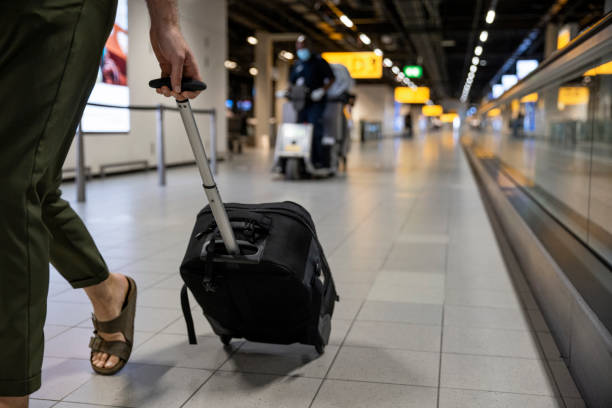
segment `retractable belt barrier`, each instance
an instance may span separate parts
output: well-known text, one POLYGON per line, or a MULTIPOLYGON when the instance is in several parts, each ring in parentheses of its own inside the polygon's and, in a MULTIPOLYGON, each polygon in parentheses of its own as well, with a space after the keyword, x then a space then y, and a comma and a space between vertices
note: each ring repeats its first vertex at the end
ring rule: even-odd
MULTIPOLYGON (((178 107, 167 106, 163 105, 135 105, 121 106, 96 103, 87 103, 87 106, 117 109, 127 109, 133 111, 155 111, 157 124, 156 129, 156 148, 157 164, 158 184, 162 186, 166 185, 165 137, 164 132, 164 111, 170 111, 179 112, 178 107)), ((80 123, 76 133, 76 154, 75 179, 77 187, 77 202, 86 202, 86 190, 87 168, 85 164, 84 143, 84 135, 94 136, 106 133, 92 132, 84 132, 80 123)), ((193 109, 193 114, 210 115, 210 164, 213 172, 217 174, 217 157, 216 153, 217 141, 216 109, 193 109)), ((113 163, 112 166, 129 165, 131 162, 113 163)))

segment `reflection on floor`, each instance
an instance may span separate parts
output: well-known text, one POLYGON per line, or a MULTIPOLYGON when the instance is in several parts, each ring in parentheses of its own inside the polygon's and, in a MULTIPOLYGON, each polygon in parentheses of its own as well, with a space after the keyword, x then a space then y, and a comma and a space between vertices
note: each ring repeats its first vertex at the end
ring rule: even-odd
MULTIPOLYGON (((256 202, 282 200, 299 201, 312 212, 333 271, 341 298, 334 317, 331 343, 319 359, 313 347, 264 345, 234 340, 231 350, 225 350, 201 317, 196 321, 199 337, 198 346, 188 346, 178 298, 181 282, 177 271, 195 215, 205 200, 194 167, 169 170, 167 188, 157 187, 154 173, 116 177, 88 184, 88 203, 75 206, 87 223, 112 269, 133 276, 140 286, 136 347, 131 363, 114 378, 94 375, 89 367, 87 346, 91 330, 90 308, 82 291, 72 291, 56 272, 52 270, 42 389, 34 395, 33 407, 274 407, 537 407, 577 407, 584 406, 524 280, 506 267, 467 163, 455 136, 449 134, 434 134, 415 140, 392 140, 353 147, 348 175, 328 180, 288 182, 270 176, 270 156, 252 151, 222 164, 218 181, 223 195, 229 201, 256 202)), ((67 198, 74 198, 74 185, 65 185, 67 198)))

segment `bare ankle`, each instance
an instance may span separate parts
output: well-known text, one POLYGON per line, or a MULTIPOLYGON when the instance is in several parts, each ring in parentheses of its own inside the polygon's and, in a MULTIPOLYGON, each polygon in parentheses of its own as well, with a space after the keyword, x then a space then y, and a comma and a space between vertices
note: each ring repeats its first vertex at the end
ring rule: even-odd
MULTIPOLYGON (((125 297, 125 291, 128 286, 125 276, 118 274, 110 274, 106 280, 96 285, 84 288, 84 289, 91 301, 95 312, 98 308, 104 311, 111 311, 119 307, 118 303, 125 297)), ((104 320, 107 316, 96 316, 104 320)))
POLYGON ((0 408, 27 408, 28 406, 28 402, 29 398, 28 396, 25 396, 21 397, 0 397, 0 408))

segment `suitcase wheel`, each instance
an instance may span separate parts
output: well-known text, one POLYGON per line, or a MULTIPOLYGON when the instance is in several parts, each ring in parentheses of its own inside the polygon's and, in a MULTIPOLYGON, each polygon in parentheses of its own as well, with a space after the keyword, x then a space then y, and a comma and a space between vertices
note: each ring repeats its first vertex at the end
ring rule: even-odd
POLYGON ((228 346, 230 343, 232 339, 232 337, 228 335, 219 335, 220 339, 223 344, 223 345, 228 346))
POLYGON ((320 343, 318 344, 316 344, 315 347, 316 351, 321 355, 324 354, 325 347, 326 346, 320 343))

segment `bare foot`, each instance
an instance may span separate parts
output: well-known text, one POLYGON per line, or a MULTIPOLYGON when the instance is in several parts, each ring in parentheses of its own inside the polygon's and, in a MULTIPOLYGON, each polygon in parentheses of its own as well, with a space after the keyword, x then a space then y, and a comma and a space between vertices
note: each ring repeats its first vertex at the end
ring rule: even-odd
MULTIPOLYGON (((97 285, 86 288, 84 288, 91 301, 96 319, 103 322, 112 320, 120 315, 129 287, 129 282, 125 276, 118 274, 110 274, 108 279, 97 285)), ((94 352, 91 358, 93 365, 99 368, 112 368, 120 361, 119 357, 102 352, 94 352)), ((127 341, 122 333, 108 333, 98 332, 98 335, 106 341, 127 341)))

